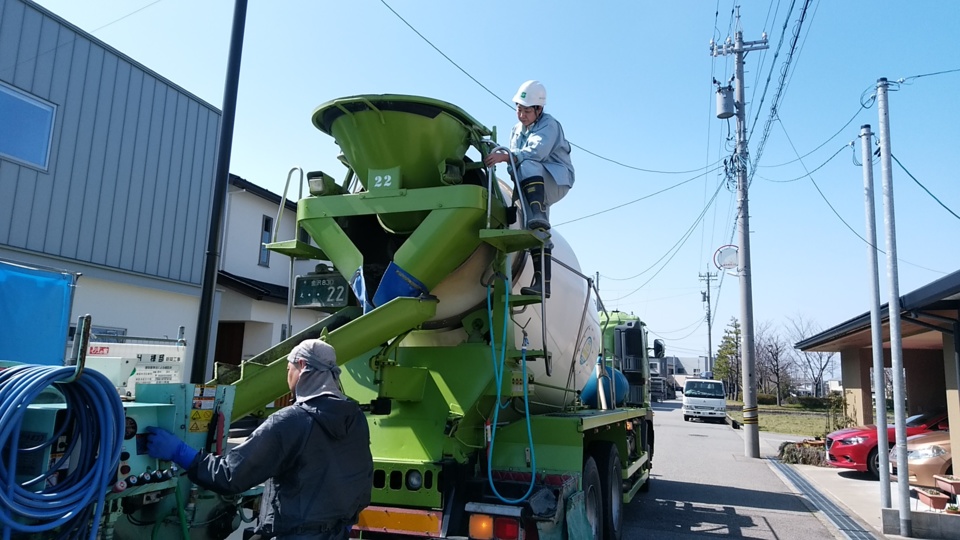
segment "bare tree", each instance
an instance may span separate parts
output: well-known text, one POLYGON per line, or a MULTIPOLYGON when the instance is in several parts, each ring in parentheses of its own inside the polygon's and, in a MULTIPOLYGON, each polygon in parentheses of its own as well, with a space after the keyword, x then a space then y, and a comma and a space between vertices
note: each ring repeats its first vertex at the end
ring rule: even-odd
POLYGON ((778 406, 782 406, 782 400, 786 393, 791 379, 790 375, 794 367, 794 362, 789 353, 789 348, 786 342, 780 335, 775 334, 770 336, 763 342, 762 346, 769 366, 768 370, 771 384, 775 388, 778 406))
MULTIPOLYGON (((811 382, 815 397, 822 397, 822 393, 824 374, 828 370, 832 371, 835 356, 835 352, 811 351, 803 351, 795 350, 795 356, 798 367, 803 376, 811 382)), ((804 340, 820 332, 821 328, 816 322, 809 320, 798 314, 794 317, 787 317, 789 324, 787 328, 790 340, 794 343, 804 340)))
POLYGON ((759 393, 768 394, 772 394, 770 369, 771 365, 770 358, 765 345, 771 338, 772 331, 772 323, 769 321, 763 321, 756 324, 754 333, 755 347, 755 356, 756 380, 759 393))
POLYGON ((792 378, 795 362, 790 354, 787 342, 781 334, 782 329, 775 327, 771 321, 765 321, 757 324, 755 332, 758 386, 762 393, 775 395, 778 407, 782 405, 782 399, 787 395, 792 378))

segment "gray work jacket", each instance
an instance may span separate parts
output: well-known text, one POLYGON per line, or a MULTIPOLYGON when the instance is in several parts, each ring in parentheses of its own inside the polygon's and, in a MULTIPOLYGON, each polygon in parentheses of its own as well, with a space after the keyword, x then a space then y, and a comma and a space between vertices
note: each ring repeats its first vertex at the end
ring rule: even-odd
POLYGON ((510 143, 510 149, 518 165, 525 160, 531 160, 541 162, 554 179, 558 185, 572 187, 575 181, 573 164, 570 157, 571 145, 565 138, 561 124, 557 120, 547 113, 542 113, 540 118, 526 130, 519 121, 512 129, 510 143))

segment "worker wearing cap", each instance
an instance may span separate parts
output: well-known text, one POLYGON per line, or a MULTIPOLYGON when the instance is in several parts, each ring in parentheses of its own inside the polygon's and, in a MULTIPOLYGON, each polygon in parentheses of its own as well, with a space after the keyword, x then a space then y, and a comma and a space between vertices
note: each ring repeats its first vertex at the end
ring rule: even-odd
MULTIPOLYGON (((565 138, 561 124, 549 114, 543 112, 546 101, 546 89, 539 81, 531 80, 522 84, 513 99, 517 106, 518 123, 514 126, 511 134, 509 154, 502 152, 493 152, 483 160, 488 167, 507 161, 528 205, 524 210, 526 217, 526 227, 531 230, 546 230, 550 229, 549 208, 565 196, 574 183, 574 170, 570 156, 571 145, 565 138)), ((535 271, 531 286, 522 288, 520 293, 550 297, 550 247, 542 250, 538 247, 530 250, 535 271), (541 260, 543 256, 543 272, 541 276, 541 260)))
POLYGON ((272 478, 274 484, 264 491, 274 491, 269 508, 261 508, 260 538, 274 537, 280 540, 336 540, 348 538, 350 529, 357 521, 360 512, 370 501, 373 468, 367 421, 357 403, 345 397, 339 385, 339 371, 333 347, 320 339, 308 339, 297 345, 288 356, 287 382, 297 401, 269 416, 245 441, 222 456, 198 452, 167 431, 154 427, 149 427, 148 450, 152 457, 174 462, 187 470, 190 480, 204 488, 225 495, 239 494, 272 478), (273 523, 264 523, 264 517, 272 513, 273 523))

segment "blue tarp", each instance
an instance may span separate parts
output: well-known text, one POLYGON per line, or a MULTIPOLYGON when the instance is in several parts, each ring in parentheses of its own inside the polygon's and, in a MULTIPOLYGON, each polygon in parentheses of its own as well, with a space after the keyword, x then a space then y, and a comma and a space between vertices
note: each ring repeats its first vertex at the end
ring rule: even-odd
POLYGON ((76 279, 74 274, 26 266, 0 261, 0 360, 43 365, 63 365, 71 315, 73 291, 76 279))

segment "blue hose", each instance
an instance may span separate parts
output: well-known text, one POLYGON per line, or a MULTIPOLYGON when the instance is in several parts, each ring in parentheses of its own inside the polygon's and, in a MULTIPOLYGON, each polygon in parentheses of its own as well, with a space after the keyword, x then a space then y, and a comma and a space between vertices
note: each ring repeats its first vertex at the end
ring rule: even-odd
POLYGON ((487 471, 488 483, 494 495, 501 501, 508 504, 516 504, 525 501, 531 494, 535 486, 536 476, 536 458, 530 417, 526 359, 527 338, 524 333, 521 362, 522 366, 524 404, 527 433, 531 451, 531 479, 526 493, 518 499, 508 499, 501 495, 494 484, 492 474, 492 461, 495 445, 495 438, 501 404, 502 379, 505 371, 506 343, 508 335, 509 311, 509 296, 512 288, 509 263, 505 280, 504 319, 501 348, 498 366, 498 357, 495 346, 491 299, 492 295, 490 286, 487 287, 487 303, 491 350, 496 388, 496 399, 497 405, 494 409, 494 416, 492 424, 490 446, 487 457, 487 471))
POLYGON ((3 540, 9 540, 12 532, 37 533, 59 529, 63 536, 76 537, 89 529, 89 540, 96 539, 105 504, 105 496, 112 483, 118 467, 125 426, 124 410, 116 389, 106 377, 96 371, 86 370, 71 383, 60 382, 73 378, 75 367, 61 367, 20 365, 0 371, 0 448, 4 449, 0 463, 0 522, 3 526, 3 540), (59 430, 41 444, 27 447, 21 444, 20 435, 26 409, 51 384, 61 393, 66 404, 64 420, 59 430), (62 458, 37 477, 18 483, 16 479, 18 456, 42 451, 56 444, 62 434, 70 440, 62 458), (66 464, 70 465, 68 473, 54 483, 52 477, 66 464))

